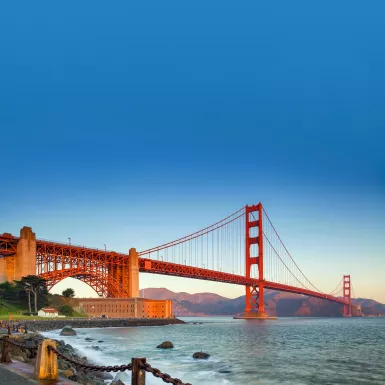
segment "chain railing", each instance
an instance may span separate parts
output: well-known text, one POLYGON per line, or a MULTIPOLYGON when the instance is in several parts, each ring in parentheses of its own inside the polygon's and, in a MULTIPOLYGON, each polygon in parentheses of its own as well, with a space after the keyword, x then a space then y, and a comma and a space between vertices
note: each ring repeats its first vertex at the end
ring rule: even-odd
POLYGON ((10 351, 9 347, 10 345, 18 348, 23 351, 29 351, 30 355, 30 359, 31 358, 35 357, 38 350, 38 346, 36 346, 29 344, 22 344, 17 342, 13 339, 10 338, 10 335, 7 335, 0 338, 0 341, 2 341, 2 354, 0 360, 0 362, 4 362, 9 363, 11 362, 10 351))
POLYGON ((47 350, 51 351, 59 357, 68 362, 73 364, 74 365, 83 369, 92 370, 90 371, 111 372, 116 372, 121 371, 132 370, 132 368, 131 364, 116 366, 102 366, 94 365, 78 361, 66 356, 58 350, 51 345, 49 345, 47 350))
MULTIPOLYGON (((2 343, 2 352, 0 362, 5 363, 11 363, 10 350, 10 345, 18 348, 24 351, 30 351, 31 357, 34 356, 37 350, 36 367, 38 368, 41 362, 56 361, 56 364, 46 366, 49 367, 58 368, 57 361, 59 358, 81 369, 98 372, 122 372, 127 370, 132 372, 132 380, 131 385, 146 385, 146 378, 145 373, 151 373, 154 377, 162 379, 166 383, 176 385, 192 385, 189 383, 183 383, 179 378, 172 378, 169 374, 161 372, 158 368, 153 368, 150 364, 146 362, 146 358, 132 358, 131 363, 118 366, 93 365, 83 361, 79 361, 67 356, 56 348, 56 342, 48 339, 43 341, 37 346, 16 342, 15 339, 11 339, 9 335, 5 335, 0 340, 2 343)), ((41 370, 34 370, 40 377, 35 379, 56 380, 59 376, 56 368, 56 372, 42 373, 41 370)))
POLYGON ((142 359, 138 358, 140 359, 132 359, 135 360, 140 360, 140 364, 139 365, 140 369, 153 374, 155 377, 160 378, 166 383, 174 384, 175 385, 192 385, 189 383, 183 383, 180 379, 176 378, 172 378, 169 374, 166 373, 162 373, 159 369, 155 368, 154 368, 149 364, 145 362, 145 359, 142 359))

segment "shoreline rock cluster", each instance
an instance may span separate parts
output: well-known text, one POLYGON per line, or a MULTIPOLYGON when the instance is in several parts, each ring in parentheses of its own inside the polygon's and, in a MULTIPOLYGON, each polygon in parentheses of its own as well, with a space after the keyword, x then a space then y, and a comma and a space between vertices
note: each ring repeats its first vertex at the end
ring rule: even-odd
MULTIPOLYGON (((59 376, 69 379, 83 385, 105 385, 105 380, 114 380, 114 376, 109 373, 92 372, 77 367, 58 357, 58 366, 59 376)), ((59 350, 68 357, 81 363, 92 364, 86 357, 78 355, 76 349, 69 344, 67 344, 62 340, 56 340, 58 350, 59 350)), ((10 352, 12 360, 18 361, 33 365, 36 363, 36 358, 31 355, 30 351, 21 349, 13 345, 10 345, 10 352)), ((18 337, 17 342, 25 345, 36 346, 46 338, 37 333, 28 333, 18 337)))
MULTIPOLYGON (((200 351, 202 352, 195 352, 192 357, 195 359, 208 359, 210 356, 211 355, 207 353, 200 351)), ((171 349, 175 347, 171 341, 164 341, 164 342, 157 346, 156 348, 165 349, 171 349)))
MULTIPOLYGON (((66 336, 76 335, 76 331, 72 328, 122 327, 143 326, 157 326, 173 324, 184 324, 184 322, 175 318, 169 319, 116 319, 68 320, 53 320, 31 321, 26 322, 28 333, 17 337, 19 343, 33 347, 38 345, 45 337, 38 333, 62 328, 61 335, 66 336)), ((112 381, 109 385, 122 385, 129 383, 129 377, 125 372, 111 373, 92 372, 77 367, 58 357, 59 376, 69 379, 83 385, 105 385, 106 381, 112 381)), ((78 355, 76 348, 62 340, 55 339, 58 349, 68 357, 76 361, 91 364, 87 357, 78 355)), ((30 351, 25 351, 10 344, 10 349, 11 357, 15 360, 29 364, 35 365, 36 358, 32 357, 30 351)), ((93 344, 89 349, 96 350, 100 350, 99 346, 93 344)), ((93 343, 94 339, 87 337, 85 340, 93 343)), ((102 340, 98 340, 97 343, 102 343, 102 340)))
POLYGON ((47 320, 27 321, 24 323, 26 326, 28 331, 41 332, 62 329, 68 325, 74 328, 95 328, 118 327, 127 327, 150 326, 161 326, 173 324, 184 324, 185 322, 176 318, 125 318, 123 319, 90 319, 58 320, 47 320))

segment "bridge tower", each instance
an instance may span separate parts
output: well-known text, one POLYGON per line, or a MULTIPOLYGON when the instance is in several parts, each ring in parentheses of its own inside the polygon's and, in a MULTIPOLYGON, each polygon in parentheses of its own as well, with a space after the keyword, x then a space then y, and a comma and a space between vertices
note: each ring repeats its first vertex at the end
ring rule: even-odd
POLYGON ((246 214, 245 232, 246 230, 245 243, 246 269, 246 277, 250 279, 252 265, 258 265, 258 278, 260 281, 258 285, 254 286, 246 286, 246 303, 244 317, 251 318, 259 318, 266 317, 264 306, 264 286, 263 263, 263 234, 262 225, 263 211, 262 204, 260 203, 257 205, 249 206, 245 206, 246 214), (256 257, 252 252, 255 248, 250 247, 253 245, 258 245, 258 253, 256 257), (251 235, 251 231, 253 228, 257 228, 257 234, 251 235), (257 219, 251 214, 255 212, 257 215, 257 219))
POLYGON ((0 258, 0 282, 19 280, 23 277, 29 275, 36 275, 36 237, 31 228, 24 226, 20 231, 20 236, 15 245, 14 252, 5 258, 0 258))
POLYGON ((344 275, 343 278, 343 299, 349 303, 345 305, 344 304, 343 312, 343 316, 347 317, 351 317, 352 315, 351 296, 351 284, 350 275, 344 275))

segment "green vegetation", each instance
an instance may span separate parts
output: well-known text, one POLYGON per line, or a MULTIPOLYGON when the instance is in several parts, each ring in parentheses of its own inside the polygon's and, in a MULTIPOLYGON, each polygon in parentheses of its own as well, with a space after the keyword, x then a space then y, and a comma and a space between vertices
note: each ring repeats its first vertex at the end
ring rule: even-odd
POLYGON ((37 311, 44 307, 50 306, 59 310, 59 314, 69 317, 84 317, 87 315, 75 311, 73 307, 79 308, 80 312, 79 301, 73 298, 74 293, 73 289, 69 289, 65 290, 69 296, 63 297, 59 295, 52 295, 48 293, 46 281, 36 276, 28 276, 12 283, 8 282, 0 283, 0 319, 8 319, 11 314, 13 320, 23 319, 46 319, 46 317, 37 317, 37 311))
POLYGON ((64 305, 60 307, 59 312, 64 315, 69 317, 73 316, 73 313, 74 311, 72 307, 68 305, 64 305))
POLYGON ((75 296, 75 292, 72 288, 68 288, 62 292, 62 295, 67 298, 73 298, 75 296))
POLYGON ((27 275, 29 276, 23 277, 20 281, 16 281, 16 285, 18 285, 23 289, 18 293, 26 293, 28 299, 28 303, 29 313, 32 313, 31 306, 31 295, 33 295, 34 313, 38 313, 38 308, 48 305, 48 294, 47 285, 45 280, 37 276, 31 275, 27 275))
POLYGON ((16 304, 13 304, 8 302, 1 298, 0 301, 0 318, 2 315, 15 314, 22 314, 23 310, 23 308, 16 304))

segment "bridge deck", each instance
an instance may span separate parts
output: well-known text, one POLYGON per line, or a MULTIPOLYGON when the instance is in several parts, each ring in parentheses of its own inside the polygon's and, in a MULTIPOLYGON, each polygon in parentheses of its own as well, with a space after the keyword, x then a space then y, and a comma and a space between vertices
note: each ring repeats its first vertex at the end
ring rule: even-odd
MULTIPOLYGON (((260 280, 258 279, 217 271, 189 266, 173 263, 145 258, 139 258, 139 269, 141 272, 164 275, 176 276, 203 280, 207 280, 226 283, 247 286, 254 286, 259 284, 260 280)), ((59 248, 62 255, 71 255, 71 253, 80 252, 84 255, 88 255, 90 259, 94 258, 106 261, 110 260, 115 263, 120 263, 127 258, 129 258, 127 254, 84 247, 42 240, 37 240, 37 247, 44 248, 50 247, 59 248)), ((327 300, 342 304, 350 304, 341 298, 319 292, 269 281, 264 281, 264 288, 309 296, 327 300)), ((0 256, 6 257, 15 253, 17 244, 18 238, 6 233, 0 236, 0 256)), ((58 273, 66 271, 70 269, 61 269, 58 273)))

